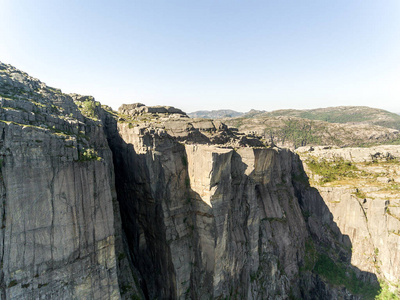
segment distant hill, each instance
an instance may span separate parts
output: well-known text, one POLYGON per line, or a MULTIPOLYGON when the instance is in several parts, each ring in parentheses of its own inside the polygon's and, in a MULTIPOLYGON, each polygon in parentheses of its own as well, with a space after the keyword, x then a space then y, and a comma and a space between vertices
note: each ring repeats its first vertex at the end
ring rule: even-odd
POLYGON ((333 145, 342 147, 347 146, 364 146, 382 144, 400 144, 400 116, 396 114, 380 109, 366 107, 342 106, 338 107, 323 108, 310 110, 298 110, 290 109, 265 112, 251 111, 239 117, 233 118, 227 118, 222 121, 230 126, 238 128, 241 131, 263 136, 272 141, 277 145, 286 147, 295 148, 308 145, 312 146, 317 145, 333 145))
POLYGON ((296 117, 305 119, 325 121, 331 123, 353 123, 377 125, 400 130, 400 115, 380 109, 363 106, 340 106, 338 107, 333 107, 304 110, 287 109, 268 112, 262 112, 255 114, 251 111, 243 116, 246 118, 251 118, 255 117, 259 118, 284 116, 289 117, 296 117))
POLYGON ((203 110, 201 111, 197 111, 187 114, 192 118, 201 118, 214 119, 227 118, 234 117, 238 117, 244 114, 245 113, 235 111, 233 110, 213 110, 211 111, 203 110))

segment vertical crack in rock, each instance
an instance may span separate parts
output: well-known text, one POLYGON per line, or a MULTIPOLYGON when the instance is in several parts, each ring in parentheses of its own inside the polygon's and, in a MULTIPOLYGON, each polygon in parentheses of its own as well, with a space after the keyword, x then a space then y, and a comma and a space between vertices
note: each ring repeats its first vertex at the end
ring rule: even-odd
POLYGON ((53 250, 54 240, 54 229, 55 223, 54 225, 55 213, 55 208, 54 206, 55 198, 54 183, 56 175, 57 170, 54 166, 52 159, 51 162, 53 172, 51 176, 51 179, 49 184, 50 196, 51 215, 50 240, 50 244, 51 250, 50 248, 51 255, 51 259, 50 263, 51 265, 51 269, 55 268, 54 267, 54 255, 53 250))
MULTIPOLYGON (((0 293, 1 299, 6 299, 6 285, 4 277, 5 277, 4 272, 4 260, 5 242, 6 220, 6 188, 4 184, 3 171, 3 167, 4 163, 3 158, 1 158, 0 165, 0 182, 1 208, 1 226, 0 230, 1 236, 1 246, 0 244, 1 249, 0 256, 1 254, 0 265, 0 293)), ((3 131, 2 137, 4 140, 5 133, 4 128, 3 131)))

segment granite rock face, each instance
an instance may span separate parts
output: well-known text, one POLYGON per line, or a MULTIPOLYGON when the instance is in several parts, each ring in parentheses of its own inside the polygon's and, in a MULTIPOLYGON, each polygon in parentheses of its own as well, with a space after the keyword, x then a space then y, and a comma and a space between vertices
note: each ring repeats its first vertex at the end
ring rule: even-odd
POLYGON ((8 65, 0 64, 0 98, 1 104, 0 121, 0 143, 1 169, 0 182, 0 217, 2 226, 0 232, 0 257, 1 261, 0 286, 0 299, 120 299, 118 283, 116 260, 114 246, 115 242, 114 215, 112 202, 115 192, 112 175, 112 156, 100 122, 89 119, 82 115, 71 97, 51 88, 8 65))
MULTIPOLYGON (((111 149, 120 149, 114 158, 116 168, 120 170, 116 182, 125 230, 127 234, 134 262, 143 279, 142 289, 146 291, 149 298, 176 298, 205 299, 231 296, 239 299, 283 299, 289 296, 290 286, 298 286, 299 265, 304 251, 304 241, 307 236, 306 228, 290 182, 292 154, 286 150, 244 147, 236 150, 204 144, 181 144, 165 133, 153 130, 129 128, 128 124, 118 124, 118 131, 121 138, 110 142, 111 149)), ((299 289, 294 289, 294 293, 300 294, 299 289)))
POLYGON ((306 148, 298 149, 299 154, 305 162, 305 166, 312 183, 317 189, 339 229, 343 234, 347 235, 352 246, 351 264, 362 270, 375 274, 380 279, 388 283, 392 288, 398 292, 400 273, 400 214, 399 187, 400 177, 398 173, 400 164, 400 146, 386 145, 367 148, 345 148, 345 149, 325 147, 306 148), (334 165, 340 162, 345 163, 350 171, 329 181, 312 166, 315 162, 322 163, 327 160, 334 165))
MULTIPOLYGON (((319 263, 319 255, 330 248, 342 255, 338 258, 332 257, 347 267, 351 265, 351 243, 346 235, 342 234, 318 191, 297 178, 305 175, 300 158, 290 151, 266 145, 265 141, 229 129, 224 124, 213 121, 182 118, 173 120, 167 115, 142 115, 143 119, 119 116, 119 122, 107 114, 104 121, 110 147, 114 154, 114 163, 116 170, 116 186, 124 231, 127 236, 132 263, 138 271, 144 295, 149 298, 198 299, 220 298, 247 299, 286 299, 290 297, 306 299, 361 299, 344 287, 331 284, 313 268, 319 263), (311 255, 307 245, 313 245, 311 255), (305 218, 305 211, 311 215, 305 218)), ((355 268, 351 269, 360 281, 377 284, 375 274, 355 268)))
MULTIPOLYGON (((67 95, 8 65, 0 63, 0 194, 2 198, 0 202, 0 295, 1 299, 286 299, 368 299, 358 287, 376 286, 378 277, 390 282, 399 277, 397 235, 398 205, 395 194, 386 202, 378 201, 373 188, 365 202, 359 198, 366 189, 360 187, 309 186, 321 175, 312 175, 303 163, 308 158, 277 147, 254 134, 244 134, 218 121, 206 119, 192 119, 178 109, 171 107, 149 107, 139 103, 122 106, 117 113, 95 101, 91 96, 67 95), (344 279, 358 282, 357 288, 331 279, 326 266, 339 266, 344 279)), ((377 171, 377 182, 389 189, 398 181, 397 175, 375 161, 394 161, 397 151, 371 150, 370 160, 356 160, 387 171, 377 171)))

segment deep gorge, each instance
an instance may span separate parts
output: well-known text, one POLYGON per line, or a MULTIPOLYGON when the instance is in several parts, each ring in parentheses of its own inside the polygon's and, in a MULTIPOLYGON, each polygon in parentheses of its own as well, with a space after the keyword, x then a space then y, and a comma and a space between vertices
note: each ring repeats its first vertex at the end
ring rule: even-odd
MULTIPOLYGON (((301 157, 290 150, 276 147, 259 138, 241 133, 218 121, 188 118, 182 111, 169 107, 149 107, 142 105, 124 105, 118 113, 86 96, 64 94, 8 65, 0 64, 1 103, 0 128, 2 135, 0 143, 1 167, 1 259, 0 290, 2 299, 300 299, 372 299, 379 294, 382 283, 399 275, 400 236, 393 234, 389 237, 392 252, 376 253, 377 244, 369 231, 364 256, 352 253, 360 241, 356 230, 350 234, 346 228, 363 228, 354 216, 343 214, 341 221, 337 222, 336 202, 346 201, 352 205, 351 191, 335 194, 339 189, 326 191, 312 186, 301 157), (391 263, 378 263, 385 256, 391 263)), ((377 226, 399 230, 400 218, 391 217, 389 225, 380 221, 390 216, 382 209, 372 213, 368 219, 375 218, 377 226)), ((392 200, 391 214, 397 217, 398 209, 392 200)))

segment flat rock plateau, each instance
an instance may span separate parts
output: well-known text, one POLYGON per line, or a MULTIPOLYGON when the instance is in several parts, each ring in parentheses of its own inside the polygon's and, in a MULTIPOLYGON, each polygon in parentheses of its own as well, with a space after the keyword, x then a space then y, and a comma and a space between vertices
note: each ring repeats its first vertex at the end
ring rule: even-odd
MULTIPOLYGON (((367 148, 297 147, 296 152, 276 146, 270 139, 229 127, 220 120, 189 118, 182 110, 167 106, 149 106, 139 103, 122 105, 117 112, 87 96, 63 93, 11 66, 0 62, 0 224, 0 299, 366 299, 398 297, 400 280, 400 146, 378 146, 367 148)), ((377 128, 379 134, 387 136, 398 135, 396 131, 377 128)))

